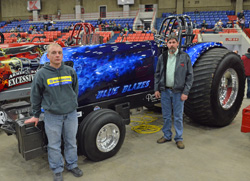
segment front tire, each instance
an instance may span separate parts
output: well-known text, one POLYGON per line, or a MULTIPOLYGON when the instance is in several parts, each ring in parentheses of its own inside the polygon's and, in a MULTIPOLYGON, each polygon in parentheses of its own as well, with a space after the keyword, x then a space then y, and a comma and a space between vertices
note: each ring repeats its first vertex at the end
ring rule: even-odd
POLYGON ((78 141, 81 140, 80 146, 81 150, 85 155, 88 158, 93 161, 100 161, 111 157, 115 155, 120 149, 123 143, 125 136, 126 128, 125 130, 125 125, 122 120, 122 119, 118 113, 112 110, 106 109, 100 109, 102 110, 95 111, 91 113, 91 119, 87 119, 87 120, 81 128, 83 129, 79 131, 83 132, 82 133, 80 138, 78 138, 78 141))
POLYGON ((193 85, 190 91, 189 98, 185 103, 185 114, 189 117, 194 121, 203 124, 211 126, 225 126, 231 123, 237 114, 239 110, 244 96, 245 82, 244 67, 240 57, 236 54, 224 48, 214 48, 205 52, 201 56, 196 62, 193 67, 194 75, 194 80, 193 85))

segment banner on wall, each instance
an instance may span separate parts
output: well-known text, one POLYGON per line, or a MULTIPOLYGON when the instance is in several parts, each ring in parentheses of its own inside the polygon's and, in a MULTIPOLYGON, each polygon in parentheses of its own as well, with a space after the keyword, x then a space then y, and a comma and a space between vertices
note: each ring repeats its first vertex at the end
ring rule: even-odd
POLYGON ((134 4, 134 0, 117 0, 117 4, 119 5, 123 5, 134 4))
POLYGON ((39 0, 31 0, 26 2, 28 3, 27 6, 28 11, 39 10, 41 10, 41 1, 39 0))

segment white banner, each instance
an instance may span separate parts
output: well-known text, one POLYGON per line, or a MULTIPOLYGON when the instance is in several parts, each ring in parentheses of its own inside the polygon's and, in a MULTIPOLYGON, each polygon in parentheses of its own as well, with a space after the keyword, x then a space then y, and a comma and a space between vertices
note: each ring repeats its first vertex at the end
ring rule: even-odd
POLYGON ((118 5, 125 5, 130 4, 134 4, 134 0, 117 0, 118 5))

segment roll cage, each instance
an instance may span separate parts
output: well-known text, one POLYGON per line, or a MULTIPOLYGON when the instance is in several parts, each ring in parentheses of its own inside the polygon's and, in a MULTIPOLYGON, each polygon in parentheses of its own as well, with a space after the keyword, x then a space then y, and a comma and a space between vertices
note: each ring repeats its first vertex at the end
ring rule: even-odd
POLYGON ((180 16, 176 15, 178 16, 170 16, 166 18, 163 20, 159 31, 157 35, 155 35, 155 41, 157 42, 158 46, 161 46, 166 47, 166 40, 168 36, 169 35, 175 33, 177 34, 178 40, 180 43, 179 49, 185 50, 192 42, 195 36, 193 33, 193 25, 190 17, 186 15, 180 16))

